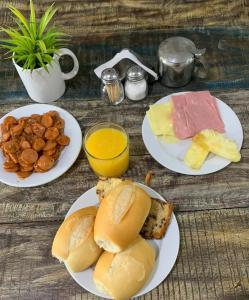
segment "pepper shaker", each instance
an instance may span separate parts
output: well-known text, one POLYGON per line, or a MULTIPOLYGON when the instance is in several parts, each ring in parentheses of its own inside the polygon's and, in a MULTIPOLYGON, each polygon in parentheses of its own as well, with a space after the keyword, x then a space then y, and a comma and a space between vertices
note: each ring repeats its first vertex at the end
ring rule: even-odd
POLYGON ((133 65, 135 66, 130 67, 127 72, 127 78, 125 84, 125 93, 128 99, 132 100, 133 101, 138 101, 144 99, 147 95, 148 91, 148 87, 147 82, 145 78, 145 72, 140 66, 136 65, 133 65))
POLYGON ((119 79, 118 75, 114 68, 108 68, 104 70, 103 70, 101 74, 101 78, 102 82, 101 89, 102 98, 108 102, 113 105, 117 105, 123 101, 124 99, 124 89, 122 84, 120 80, 119 79))

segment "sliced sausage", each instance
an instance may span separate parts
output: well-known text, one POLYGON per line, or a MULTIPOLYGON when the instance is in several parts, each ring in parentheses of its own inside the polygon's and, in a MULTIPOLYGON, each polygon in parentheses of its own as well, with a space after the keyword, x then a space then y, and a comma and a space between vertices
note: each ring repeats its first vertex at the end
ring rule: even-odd
POLYGON ((20 179, 24 179, 28 177, 32 174, 32 172, 24 171, 19 171, 15 173, 17 174, 17 175, 20 179))
POLYGON ((18 143, 16 141, 12 140, 9 141, 5 143, 4 142, 3 148, 6 153, 16 153, 19 149, 20 148, 18 143))
POLYGON ((38 154, 35 150, 31 149, 26 149, 22 151, 21 155, 21 159, 22 161, 27 163, 28 164, 32 164, 36 162, 38 158, 38 154))
POLYGON ((10 131, 5 131, 7 132, 2 133, 1 140, 4 142, 8 141, 10 139, 11 135, 10 131))
POLYGON ((30 118, 35 120, 36 122, 40 123, 41 122, 41 118, 42 116, 38 114, 32 114, 30 117, 30 118))
POLYGON ((53 167, 54 163, 54 160, 49 156, 43 155, 38 159, 37 164, 37 166, 41 169, 45 171, 47 171, 53 167))
POLYGON ((55 127, 60 130, 60 129, 64 129, 65 125, 65 121, 61 118, 60 117, 58 118, 57 119, 54 124, 54 128, 55 127))
POLYGON ((19 162, 18 157, 16 153, 9 153, 9 156, 12 161, 16 164, 20 163, 19 162))
POLYGON ((59 135, 59 130, 55 127, 50 127, 49 129, 48 127, 45 133, 45 138, 48 140, 56 140, 56 139, 59 135))
POLYGON ((36 151, 38 152, 42 150, 44 147, 46 143, 45 142, 42 138, 38 137, 39 138, 35 138, 32 143, 32 148, 36 151))
POLYGON ((10 132, 12 137, 20 136, 22 134, 24 127, 24 125, 22 124, 18 124, 14 126, 13 125, 10 129, 10 132))
POLYGON ((31 125, 28 125, 24 127, 24 132, 27 134, 32 134, 33 133, 31 125))
POLYGON ((57 143, 63 146, 65 146, 69 144, 70 142, 70 138, 68 136, 64 135, 59 135, 57 139, 56 138, 57 143))
POLYGON ((17 120, 12 116, 9 116, 4 119, 4 123, 2 124, 4 124, 6 129, 9 130, 10 130, 11 126, 17 124, 17 120))
POLYGON ((26 149, 31 148, 31 144, 25 139, 22 139, 20 142, 20 146, 22 150, 26 149))
POLYGON ((43 151, 48 151, 54 149, 57 145, 58 144, 54 141, 52 141, 48 140, 46 143, 46 144, 43 149, 43 151))
POLYGON ((31 125, 32 127, 32 129, 33 133, 39 137, 43 137, 44 133, 46 129, 45 127, 38 123, 35 123, 31 125))
POLYGON ((48 156, 52 156, 56 153, 57 149, 56 146, 55 148, 45 151, 43 151, 43 154, 48 156))
POLYGON ((52 116, 47 113, 43 115, 41 119, 41 124, 45 127, 47 128, 52 127, 54 122, 53 123, 53 119, 52 116))

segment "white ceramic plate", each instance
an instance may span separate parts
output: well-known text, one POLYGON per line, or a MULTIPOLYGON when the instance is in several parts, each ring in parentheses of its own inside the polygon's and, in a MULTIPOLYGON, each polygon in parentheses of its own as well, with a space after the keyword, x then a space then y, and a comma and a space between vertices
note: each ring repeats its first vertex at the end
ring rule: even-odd
MULTIPOLYGON (((222 169, 228 165, 231 162, 219 156, 209 155, 200 170, 193 170, 184 164, 183 158, 192 141, 191 139, 180 140, 180 141, 174 144, 168 144, 160 137, 154 135, 151 129, 147 116, 145 116, 142 126, 142 135, 144 143, 148 151, 156 161, 165 167, 171 170, 182 174, 193 175, 200 175, 212 173, 222 169)), ((222 101, 216 98, 220 114, 225 126, 225 136, 235 141, 240 150, 243 142, 243 132, 241 124, 235 112, 226 104, 222 101)), ((169 101, 172 95, 170 95, 169 95, 155 102, 161 104, 169 101)), ((183 93, 177 93, 173 95, 181 94, 183 93)))
POLYGON ((73 164, 77 158, 81 149, 82 143, 82 135, 81 130, 77 121, 71 114, 64 110, 56 106, 44 104, 33 104, 31 105, 23 106, 7 114, 0 119, 0 125, 5 118, 10 115, 19 118, 33 114, 42 114, 52 110, 57 111, 60 115, 65 121, 65 127, 64 131, 65 135, 70 136, 70 144, 64 148, 56 164, 52 169, 47 172, 43 173, 34 173, 26 179, 19 179, 15 173, 6 172, 3 168, 4 157, 3 156, 2 151, 0 151, 0 181, 8 185, 18 187, 32 187, 42 185, 51 181, 57 178, 66 172, 73 164))
MULTIPOLYGON (((173 214, 171 222, 163 239, 161 240, 151 240, 152 245, 156 248, 157 254, 155 266, 151 277, 146 284, 143 289, 138 292, 135 296, 139 296, 143 295, 147 293, 159 285, 167 276, 170 272, 176 260, 178 254, 180 241, 179 234, 179 230, 176 218, 174 214, 173 214)), ((109 299, 108 295, 102 293, 97 290, 93 281, 93 267, 92 267, 82 272, 75 273, 68 271, 77 283, 85 289, 94 294, 100 297, 108 298, 109 299)), ((93 187, 86 192, 74 202, 67 214, 66 217, 73 213, 81 208, 93 205, 98 205, 98 198, 96 194, 96 187, 93 187)), ((137 184, 142 188, 152 197, 164 200, 163 197, 152 189, 142 184, 137 184)))

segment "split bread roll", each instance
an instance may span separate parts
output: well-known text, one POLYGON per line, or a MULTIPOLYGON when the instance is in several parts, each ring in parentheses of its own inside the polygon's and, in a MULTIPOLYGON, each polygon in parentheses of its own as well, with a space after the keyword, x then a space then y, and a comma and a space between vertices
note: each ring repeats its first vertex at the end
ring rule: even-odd
POLYGON ((125 249, 125 250, 116 254, 107 252, 105 251, 100 257, 97 263, 93 274, 93 278, 97 288, 102 292, 109 294, 112 298, 120 300, 128 299, 134 295, 143 287, 150 276, 155 262, 155 249, 145 240, 139 236, 125 249))
POLYGON ((94 228, 94 238, 96 243, 107 251, 114 253, 118 253, 127 247, 132 242, 133 242, 138 235, 149 213, 151 205, 151 198, 145 191, 130 181, 125 180, 112 189, 108 194, 101 202, 96 216, 94 228))
POLYGON ((87 268, 91 265, 97 260, 99 256, 102 251, 95 242, 94 239, 93 230, 95 217, 98 209, 94 206, 88 206, 90 207, 83 208, 75 212, 65 219, 59 228, 55 236, 52 247, 52 255, 61 261, 63 261, 68 268, 73 272, 80 272, 87 268))

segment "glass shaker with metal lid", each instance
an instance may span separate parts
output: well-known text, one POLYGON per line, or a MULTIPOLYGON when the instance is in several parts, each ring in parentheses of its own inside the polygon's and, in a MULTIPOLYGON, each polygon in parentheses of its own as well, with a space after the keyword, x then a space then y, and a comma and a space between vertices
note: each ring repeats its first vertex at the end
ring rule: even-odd
POLYGON ((124 100, 124 91, 123 86, 119 78, 117 73, 114 68, 108 68, 104 70, 103 70, 101 74, 101 78, 102 82, 101 90, 102 98, 108 102, 113 105, 116 105, 120 103, 124 100))
POLYGON ((145 78, 145 72, 140 66, 136 65, 134 65, 128 69, 127 74, 125 85, 125 93, 128 99, 132 100, 133 101, 138 101, 144 99, 147 95, 148 91, 148 87, 147 82, 145 78))
POLYGON ((160 80, 163 85, 170 87, 180 87, 186 85, 190 81, 192 76, 194 73, 201 78, 205 78, 207 74, 207 68, 202 56, 205 53, 206 49, 197 49, 194 43, 190 40, 186 38, 182 37, 172 37, 163 41, 160 45, 158 51, 159 66, 159 70, 160 80), (197 64, 200 64, 198 69, 197 64))

